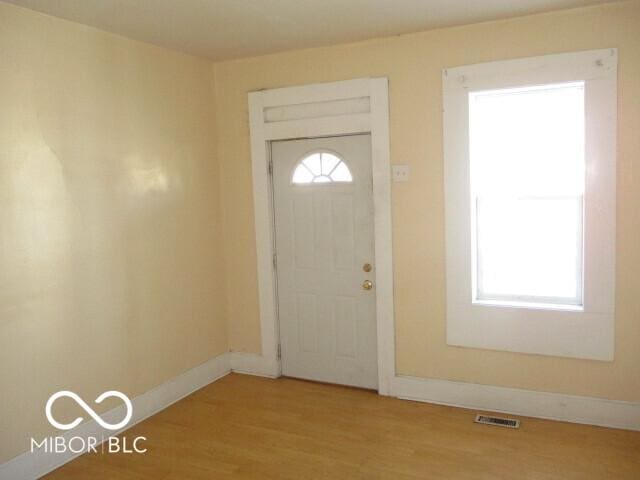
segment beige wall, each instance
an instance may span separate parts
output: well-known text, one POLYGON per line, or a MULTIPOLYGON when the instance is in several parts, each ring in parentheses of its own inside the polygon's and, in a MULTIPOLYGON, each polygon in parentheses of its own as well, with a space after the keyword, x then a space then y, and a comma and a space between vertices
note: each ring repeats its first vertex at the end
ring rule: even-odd
MULTIPOLYGON (((29 448, 28 438, 52 433, 42 411, 49 395, 61 389, 72 389, 88 401, 107 389, 118 389, 133 397, 227 350, 220 228, 212 74, 211 63, 0 3, 0 463, 29 448)), ((62 405, 61 417, 78 414, 75 404, 62 405)))
POLYGON ((393 185, 393 224, 397 370, 402 374, 625 400, 640 400, 640 277, 636 274, 640 263, 640 13, 640 3, 636 1, 374 40, 369 42, 299 51, 221 63, 215 66, 218 101, 218 129, 223 211, 222 223, 225 234, 230 346, 233 350, 259 352, 260 344, 247 104, 247 92, 259 89, 370 76, 388 76, 390 83, 391 163, 407 163, 411 169, 411 182, 393 185), (619 47, 618 203, 616 358, 612 363, 576 360, 451 347, 445 344, 445 297, 441 69, 447 67, 494 60, 607 47, 619 47))
MULTIPOLYGON (((52 433, 41 410, 51 392, 68 388, 89 399, 110 388, 135 396, 228 349, 258 353, 260 342, 246 93, 256 89, 370 76, 386 76, 390 78, 392 162, 411 165, 411 182, 393 185, 397 367, 404 374, 629 400, 640 400, 640 279, 635 272, 640 264, 640 134, 640 2, 625 3, 221 63, 211 63, 0 3, 0 463, 28 448, 28 438, 52 433), (445 344, 444 239, 440 70, 444 67, 491 60, 604 47, 619 47, 618 267, 616 359, 613 364, 449 347, 445 344)), ((58 412, 62 418, 78 412, 70 403, 58 412)))

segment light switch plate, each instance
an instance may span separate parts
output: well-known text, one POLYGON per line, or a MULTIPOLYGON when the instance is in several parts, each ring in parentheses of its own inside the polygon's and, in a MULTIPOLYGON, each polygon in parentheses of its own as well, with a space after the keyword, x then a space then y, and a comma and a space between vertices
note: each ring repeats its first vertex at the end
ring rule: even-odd
POLYGON ((409 179, 409 165, 392 165, 392 177, 394 182, 407 182, 409 179))

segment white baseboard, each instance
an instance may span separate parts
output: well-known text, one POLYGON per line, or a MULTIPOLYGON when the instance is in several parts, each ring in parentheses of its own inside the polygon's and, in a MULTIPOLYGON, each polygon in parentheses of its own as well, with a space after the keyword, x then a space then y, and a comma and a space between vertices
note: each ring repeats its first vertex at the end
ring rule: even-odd
POLYGON ((471 409, 496 412, 584 424, 632 430, 640 430, 640 402, 617 401, 591 397, 577 396, 459 382, 403 376, 396 376, 392 382, 392 395, 399 398, 471 409))
POLYGON ((239 352, 230 352, 230 358, 231 370, 234 372, 265 377, 274 378, 280 376, 280 368, 279 363, 275 358, 271 359, 258 354, 239 352))
MULTIPOLYGON (((116 432, 103 429, 93 420, 84 423, 69 431, 58 434, 67 439, 74 437, 93 437, 100 438, 116 435, 162 410, 199 389, 230 373, 230 353, 224 353, 132 399, 133 411, 132 419, 126 427, 116 432)), ((30 480, 39 478, 72 460, 84 452, 48 453, 38 450, 33 452, 26 452, 0 465, 0 480, 30 480)), ((126 408, 122 405, 102 415, 103 419, 110 423, 116 423, 124 417, 126 408)))

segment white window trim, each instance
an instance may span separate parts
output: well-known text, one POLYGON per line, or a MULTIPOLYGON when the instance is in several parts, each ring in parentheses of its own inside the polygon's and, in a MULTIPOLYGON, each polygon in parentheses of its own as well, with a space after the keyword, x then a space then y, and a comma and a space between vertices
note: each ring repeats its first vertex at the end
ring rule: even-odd
POLYGON ((447 341, 449 345, 578 358, 612 361, 614 356, 616 170, 616 108, 617 52, 614 48, 485 63, 443 70, 446 247, 447 291, 447 341), (550 305, 500 305, 496 302, 472 302, 472 291, 468 124, 468 92, 473 91, 585 80, 586 178, 584 234, 584 310, 550 305))
POLYGON ((277 315, 275 271, 273 266, 274 242, 271 183, 268 173, 270 154, 269 142, 277 140, 370 133, 372 145, 372 172, 373 180, 376 304, 378 375, 378 392, 382 395, 390 395, 395 373, 395 346, 391 225, 391 205, 388 78, 364 78, 358 79, 257 91, 248 93, 253 185, 254 214, 256 238, 258 281, 262 349, 260 360, 269 367, 268 375, 278 377, 282 370, 278 355, 279 329, 277 315))

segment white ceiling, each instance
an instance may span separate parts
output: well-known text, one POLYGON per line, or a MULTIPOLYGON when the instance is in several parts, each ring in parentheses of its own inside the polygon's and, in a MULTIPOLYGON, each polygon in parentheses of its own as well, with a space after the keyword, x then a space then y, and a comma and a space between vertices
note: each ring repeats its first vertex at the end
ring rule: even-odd
POLYGON ((292 49, 340 43, 443 27, 477 22, 573 7, 605 3, 612 0, 4 0, 14 4, 116 33, 131 38, 217 60, 257 55, 292 49))

